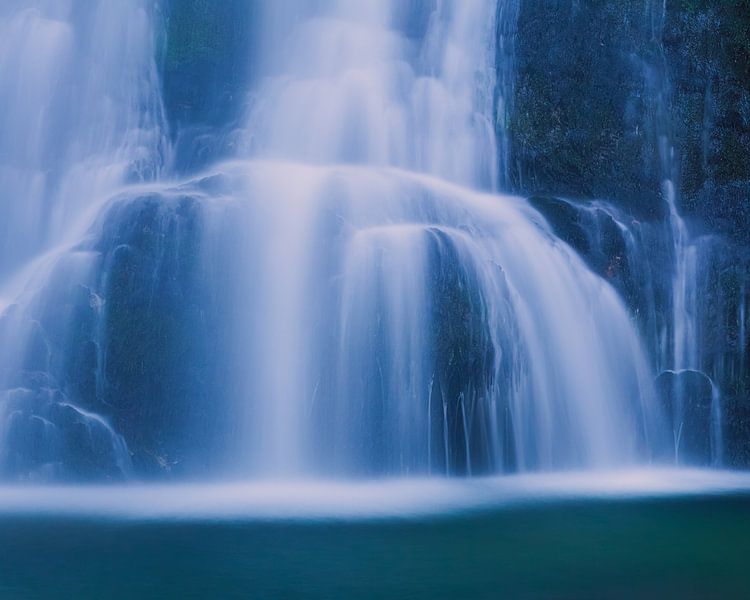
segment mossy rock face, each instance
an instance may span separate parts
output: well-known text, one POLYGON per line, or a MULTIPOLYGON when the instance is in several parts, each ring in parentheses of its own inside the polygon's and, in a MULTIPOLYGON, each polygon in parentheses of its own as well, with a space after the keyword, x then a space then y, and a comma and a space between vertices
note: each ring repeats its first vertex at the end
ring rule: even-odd
POLYGON ((664 216, 660 182, 663 177, 658 148, 659 128, 669 133, 676 151, 678 198, 684 213, 696 217, 711 230, 728 233, 747 245, 750 216, 750 40, 750 12, 746 1, 668 0, 663 30, 657 32, 660 15, 650 15, 641 3, 612 2, 571 2, 527 0, 521 3, 516 40, 516 87, 510 126, 512 161, 511 181, 517 190, 525 193, 608 199, 641 218, 664 216), (664 90, 655 89, 648 79, 649 70, 669 79, 664 90))
POLYGON ((248 91, 247 84, 253 68, 251 59, 255 45, 258 8, 257 0, 164 0, 161 5, 165 31, 160 58, 164 103, 175 147, 175 167, 184 172, 196 170, 210 161, 230 151, 230 133, 244 112, 248 91))
POLYGON ((680 163, 680 187, 683 211, 699 218, 713 231, 727 232, 745 244, 750 243, 747 226, 750 221, 750 35, 750 8, 745 0, 729 0, 717 3, 704 0, 685 1, 671 0, 667 5, 667 18, 664 35, 664 47, 673 85, 672 109, 677 150, 680 163))
POLYGON ((627 204, 635 214, 660 215, 658 162, 653 140, 646 129, 649 107, 640 54, 649 50, 642 6, 631 3, 609 2, 547 2, 528 0, 521 3, 516 41, 517 65, 516 95, 510 125, 514 169, 511 174, 514 186, 525 193, 562 195, 581 198, 605 198, 627 204))

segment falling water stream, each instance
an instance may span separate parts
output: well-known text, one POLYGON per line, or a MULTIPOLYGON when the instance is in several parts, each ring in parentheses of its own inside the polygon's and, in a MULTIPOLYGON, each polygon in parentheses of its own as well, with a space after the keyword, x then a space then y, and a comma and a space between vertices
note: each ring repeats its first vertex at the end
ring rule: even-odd
MULTIPOLYGON (((119 4, 14 0, 0 8, 0 82, 0 124, 8 134, 0 142, 0 213, 6 230, 0 268, 2 291, 0 473, 10 478, 119 477, 137 471, 253 476, 466 474, 633 465, 660 459, 674 439, 653 389, 654 363, 631 314, 615 288, 594 272, 525 199, 503 194, 508 178, 514 54, 512 42, 520 4, 485 0, 404 2, 380 0, 266 3, 262 8, 256 79, 248 83, 241 137, 232 158, 180 179, 170 172, 170 150, 156 62, 154 6, 144 1, 119 4)), ((696 266, 678 216, 672 216, 676 248, 672 362, 662 368, 693 369, 695 348, 685 279, 696 266)))
POLYGON ((145 0, 114 4, 98 0, 85 4, 69 0, 44 1, 9 0, 0 7, 0 77, 4 90, 0 98, 0 127, 4 133, 0 142, 0 240, 0 276, 8 276, 15 268, 62 240, 92 202, 103 199, 122 182, 155 178, 161 167, 164 138, 158 76, 154 62, 153 27, 145 0))
POLYGON ((0 512, 0 597, 499 597, 698 596, 747 597, 746 553, 750 475, 723 470, 724 424, 737 417, 723 410, 728 379, 745 375, 747 286, 738 278, 739 302, 715 289, 721 243, 681 214, 679 159, 670 109, 671 83, 662 39, 666 2, 641 2, 649 43, 630 61, 643 110, 644 153, 657 171, 664 211, 650 222, 605 199, 577 200, 515 194, 519 105, 527 84, 516 70, 516 40, 524 31, 524 0, 4 0, 0 5, 0 512))
POLYGON ((689 392, 681 374, 687 373, 703 375, 710 385, 711 451, 711 463, 718 464, 721 460, 722 438, 720 392, 713 380, 716 374, 700 372, 704 367, 700 354, 702 342, 699 330, 701 320, 699 295, 701 291, 700 270, 708 267, 714 243, 710 236, 697 237, 692 235, 678 208, 677 184, 680 174, 674 143, 675 137, 669 110, 672 87, 662 45, 662 40, 666 17, 666 3, 654 0, 650 5, 653 41, 659 46, 656 63, 647 68, 646 83, 654 99, 653 133, 656 137, 662 184, 662 196, 666 206, 668 231, 672 246, 671 317, 665 325, 664 338, 660 360, 660 368, 676 374, 675 400, 671 416, 676 459, 679 463, 680 438, 688 410, 689 392))

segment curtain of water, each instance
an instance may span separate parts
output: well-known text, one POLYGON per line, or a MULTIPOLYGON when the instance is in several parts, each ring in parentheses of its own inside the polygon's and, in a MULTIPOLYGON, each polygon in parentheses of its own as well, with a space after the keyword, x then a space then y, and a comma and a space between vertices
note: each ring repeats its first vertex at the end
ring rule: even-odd
POLYGON ((0 385, 9 389, 1 395, 0 410, 6 416, 0 428, 0 460, 3 470, 27 472, 28 452, 43 459, 42 471, 50 476, 75 474, 58 467, 67 456, 91 452, 112 461, 120 472, 126 471, 130 461, 124 442, 105 420, 63 395, 47 376, 53 369, 45 331, 37 318, 24 313, 42 289, 38 306, 64 302, 58 286, 87 282, 96 263, 95 253, 66 251, 65 246, 78 243, 100 204, 116 189, 127 182, 155 179, 160 171, 166 147, 158 79, 154 58, 152 3, 142 0, 124 2, 59 0, 8 0, 0 6, 0 161, 0 300, 2 339, 0 343, 0 385), (60 431, 78 427, 84 438, 69 444, 71 437, 60 431), (17 300, 26 306, 9 306, 17 300))
MULTIPOLYGON (((247 119, 245 153, 186 183, 132 186, 105 203, 94 223, 69 251, 53 254, 26 282, 23 306, 5 313, 6 351, 8 369, 3 466, 15 475, 85 464, 89 475, 107 476, 122 463, 121 432, 135 461, 165 472, 184 461, 183 472, 215 455, 224 470, 247 476, 444 473, 453 474, 610 465, 646 460, 659 446, 663 427, 651 393, 651 375, 634 326, 614 289, 593 273, 524 200, 494 193, 507 170, 507 130, 496 116, 512 95, 512 34, 519 4, 477 0, 395 2, 293 1, 263 5, 258 84, 254 86, 247 119), (88 426, 90 447, 68 434, 71 422, 88 426), (112 415, 116 426, 93 418, 89 406, 112 415), (20 445, 19 439, 39 439, 44 453, 20 445), (86 460, 92 454, 102 459, 94 471, 86 460)), ((5 201, 0 209, 35 226, 40 214, 57 215, 27 250, 30 255, 56 240, 95 198, 130 178, 148 179, 157 173, 163 140, 149 13, 141 3, 47 3, 13 2, 2 25, 12 31, 46 27, 39 44, 21 55, 33 75, 27 91, 1 96, 16 114, 41 119, 38 131, 51 139, 31 142, 21 163, 31 174, 12 175, 13 183, 44 190, 37 173, 52 168, 83 187, 53 186, 22 210, 5 201), (75 119, 71 125, 55 113, 71 106, 75 119)), ((0 74, 13 82, 18 60, 0 62, 0 74)))
POLYGON ((111 3, 103 0, 84 3, 71 0, 9 0, 0 7, 0 80, 4 89, 0 97, 0 211, 0 277, 13 271, 25 260, 59 241, 88 207, 126 181, 152 179, 158 173, 165 147, 159 86, 155 65, 150 5, 145 0, 111 3))
POLYGON ((636 459, 656 434, 658 418, 651 402, 648 368, 624 308, 610 288, 592 276, 567 247, 555 242, 540 220, 516 198, 480 196, 466 188, 496 189, 499 165, 507 164, 505 132, 499 158, 494 112, 511 94, 513 52, 508 48, 518 13, 518 5, 480 1, 401 4, 382 2, 307 4, 296 20, 269 11, 268 76, 258 89, 249 118, 251 156, 263 158, 248 170, 249 213, 271 228, 247 248, 246 262, 265 254, 248 301, 265 307, 261 323, 251 317, 242 337, 256 340, 247 354, 263 358, 251 386, 247 454, 252 468, 274 472, 341 469, 351 472, 470 472, 618 463, 636 459), (467 187, 453 187, 413 173, 430 174, 467 187))

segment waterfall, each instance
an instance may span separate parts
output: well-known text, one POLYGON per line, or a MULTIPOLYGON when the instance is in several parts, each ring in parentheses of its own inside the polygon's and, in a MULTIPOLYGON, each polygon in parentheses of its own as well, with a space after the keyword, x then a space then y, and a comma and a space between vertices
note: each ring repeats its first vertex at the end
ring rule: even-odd
POLYGON ((501 189, 508 190, 511 186, 511 141, 510 122, 514 107, 515 85, 515 38, 521 4, 521 0, 506 0, 498 3, 496 26, 496 69, 497 77, 495 109, 498 153, 498 170, 501 189))
MULTIPOLYGON (((635 122, 635 135, 643 135, 640 147, 644 157, 642 181, 650 183, 659 205, 651 208, 652 214, 634 218, 631 207, 618 201, 532 198, 532 204, 545 214, 557 233, 583 256, 589 266, 615 286, 635 317, 655 373, 659 400, 663 404, 674 444, 674 461, 720 465, 724 445, 722 391, 737 394, 735 382, 741 381, 744 316, 742 312, 744 297, 743 276, 734 274, 744 268, 733 264, 731 243, 683 213, 681 170, 686 160, 680 154, 682 126, 678 121, 668 52, 663 41, 668 9, 662 0, 645 3, 639 53, 623 58, 644 84, 628 100, 632 111, 622 125, 632 127, 637 105, 642 105, 641 122, 635 122), (737 357, 727 351, 736 343, 737 357)), ((710 102, 710 85, 704 101, 710 102)))
POLYGON ((240 261, 254 273, 251 287, 239 291, 250 309, 240 336, 249 347, 242 354, 260 357, 245 397, 264 399, 251 404, 245 451, 254 470, 328 471, 333 463, 348 472, 464 472, 616 464, 638 459, 659 426, 651 400, 648 368, 636 335, 621 301, 610 287, 589 272, 573 251, 556 241, 542 220, 520 199, 483 194, 407 171, 355 166, 326 167, 255 161, 225 166, 224 177, 240 178, 231 189, 245 189, 242 228, 251 232, 240 261))
MULTIPOLYGON (((3 315, 3 432, 0 436, 0 472, 7 477, 86 477, 231 475, 235 477, 446 474, 451 475, 627 465, 658 457, 669 440, 652 387, 653 372, 630 314, 614 288, 590 269, 526 200, 498 192, 507 183, 508 131, 502 120, 512 97, 512 40, 519 4, 485 0, 390 2, 380 0, 304 2, 262 5, 257 78, 248 82, 248 109, 235 157, 180 179, 159 168, 168 152, 152 48, 155 16, 138 2, 115 8, 102 1, 93 13, 71 0, 67 12, 41 17, 62 40, 46 60, 67 57, 84 116, 51 146, 64 174, 83 168, 97 183, 72 176, 83 188, 56 187, 37 202, 46 215, 61 205, 68 217, 33 238, 35 259, 5 295, 15 299, 3 315), (65 43, 88 50, 100 73, 83 70, 79 54, 60 52, 65 43), (109 166, 106 182, 92 165, 109 166)), ((52 106, 64 86, 49 78, 55 68, 42 64, 46 91, 34 89, 52 106)), ((43 14, 47 4, 13 3, 8 22, 43 14)))
MULTIPOLYGON (((660 369, 679 372, 705 370, 705 362, 700 355, 701 342, 699 329, 703 317, 699 297, 701 293, 700 269, 712 268, 711 255, 714 250, 712 238, 692 236, 678 208, 679 163, 674 144, 674 134, 670 109, 671 83, 661 40, 666 20, 666 2, 656 0, 649 5, 653 42, 657 47, 655 64, 646 65, 646 83, 652 96, 653 112, 651 128, 656 137, 662 187, 672 248, 671 318, 666 324, 665 339, 661 345, 660 369)), ((711 461, 718 463, 722 444, 721 425, 720 391, 713 381, 717 374, 711 372, 706 376, 711 383, 711 461)), ((688 409, 685 405, 690 400, 689 391, 680 386, 672 417, 675 431, 683 426, 688 409)))
MULTIPOLYGON (((0 344, 0 380, 7 388, 1 404, 0 455, 5 471, 27 473, 32 470, 47 476, 73 476, 127 471, 130 461, 124 441, 105 419, 71 400, 52 379, 53 359, 50 355, 49 336, 39 318, 39 304, 51 305, 61 299, 52 289, 63 283, 84 284, 96 262, 95 254, 74 249, 98 207, 123 183, 157 178, 166 152, 162 110, 154 54, 150 3, 138 0, 126 3, 31 0, 9 0, 0 9, 0 127, 4 133, 0 145, 0 310, 4 310, 0 323, 3 338, 0 344), (90 471, 81 474, 69 466, 85 455, 90 471)), ((85 301, 91 310, 100 310, 94 295, 85 301)), ((66 320, 63 309, 55 318, 66 320)))
POLYGON ((0 7, 0 75, 4 91, 0 97, 0 127, 3 132, 0 148, 0 276, 12 273, 21 263, 60 242, 90 205, 103 199, 125 181, 154 179, 160 168, 164 143, 161 127, 162 115, 154 57, 152 26, 146 0, 116 4, 100 0, 85 4, 75 1, 9 0, 0 7))
MULTIPOLYGON (((497 155, 493 114, 495 86, 494 26, 497 8, 494 2, 471 0, 464 2, 416 2, 412 14, 403 14, 407 10, 401 3, 366 0, 355 5, 325 1, 307 17, 279 27, 278 39, 271 40, 270 70, 273 74, 259 92, 249 125, 255 155, 322 164, 345 163, 398 166, 469 185, 495 190, 497 181, 497 155), (422 39, 415 39, 397 28, 398 20, 421 20, 422 39)), ((270 8, 268 17, 273 23, 281 19, 273 13, 287 9, 270 8)))

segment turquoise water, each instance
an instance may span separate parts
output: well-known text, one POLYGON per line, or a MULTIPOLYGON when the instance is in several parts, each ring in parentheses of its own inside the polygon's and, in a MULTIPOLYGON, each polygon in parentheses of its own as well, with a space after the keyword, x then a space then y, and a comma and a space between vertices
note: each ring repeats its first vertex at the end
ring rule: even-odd
MULTIPOLYGON (((205 510, 192 513, 166 510, 149 513, 145 504, 125 495, 124 500, 138 509, 96 512, 92 507, 76 509, 65 495, 53 490, 46 496, 50 506, 58 499, 60 514, 30 505, 26 511, 18 506, 0 512, 0 598, 482 598, 745 598, 750 597, 750 492, 736 490, 620 497, 613 494, 539 495, 503 504, 476 504, 462 511, 458 504, 441 512, 405 510, 376 495, 373 502, 385 502, 386 510, 371 516, 289 515, 282 517, 253 508, 248 514, 220 517, 205 510)), ((424 497, 425 507, 441 499, 424 497)), ((269 496, 267 508, 280 504, 269 496)), ((347 498, 338 495, 338 502, 345 506, 347 498)), ((200 501, 210 506, 210 495, 200 501)), ((304 496, 294 500, 304 507, 304 496)), ((354 494, 351 502, 363 502, 354 494)))

